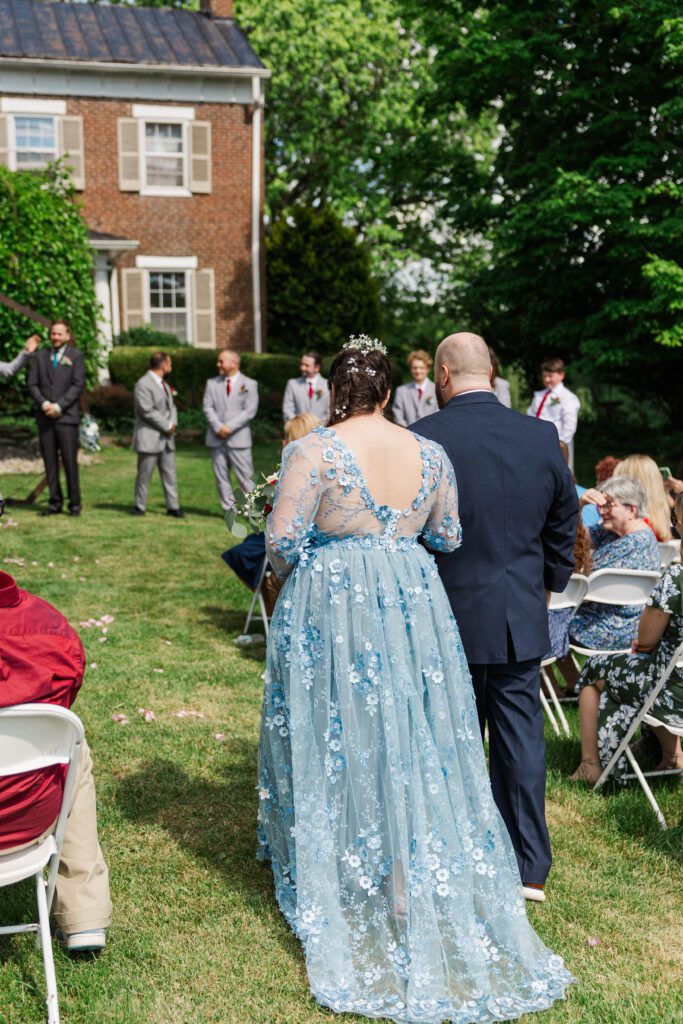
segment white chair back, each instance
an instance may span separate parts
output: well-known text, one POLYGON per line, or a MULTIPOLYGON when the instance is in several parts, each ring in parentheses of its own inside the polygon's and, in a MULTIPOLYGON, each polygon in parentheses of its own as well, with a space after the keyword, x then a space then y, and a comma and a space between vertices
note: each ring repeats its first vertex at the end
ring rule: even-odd
POLYGON ((561 593, 551 592, 550 599, 549 609, 553 611, 564 610, 570 608, 578 608, 584 599, 589 587, 589 583, 588 578, 581 574, 573 574, 570 579, 565 590, 561 593))
POLYGON ((669 567, 672 563, 681 561, 681 540, 669 540, 671 541, 658 542, 658 546, 660 557, 660 568, 662 571, 669 567))
MULTIPOLYGON (((68 765, 60 810, 54 832, 58 863, 84 737, 84 730, 80 719, 70 710, 55 705, 35 703, 0 708, 0 778, 50 767, 59 764, 68 765)), ((49 909, 56 879, 56 874, 51 865, 47 899, 49 909)), ((0 887, 4 883, 0 872, 0 887)))
POLYGON ((636 606, 645 604, 660 576, 659 572, 622 569, 603 569, 593 572, 588 578, 588 591, 584 600, 592 602, 623 606, 636 606))

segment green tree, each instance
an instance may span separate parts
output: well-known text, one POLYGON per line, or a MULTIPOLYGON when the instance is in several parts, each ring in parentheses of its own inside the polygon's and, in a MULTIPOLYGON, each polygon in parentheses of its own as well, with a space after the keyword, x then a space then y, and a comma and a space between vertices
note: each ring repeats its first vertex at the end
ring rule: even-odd
POLYGON ((683 18, 671 17, 672 4, 658 0, 622 5, 602 0, 517 0, 504 3, 446 0, 439 4, 404 0, 409 16, 419 17, 422 36, 434 46, 434 73, 441 85, 432 101, 436 115, 462 102, 473 120, 495 112, 500 126, 496 157, 484 162, 485 186, 475 201, 463 202, 462 191, 451 179, 445 183, 442 216, 454 233, 480 234, 490 247, 487 260, 454 298, 470 310, 470 322, 486 331, 505 356, 518 360, 530 375, 543 353, 560 353, 597 381, 627 385, 632 391, 663 396, 676 423, 683 424, 683 390, 680 386, 680 349, 683 339, 683 178, 681 174, 681 129, 683 125, 683 18))
MULTIPOLYGON (((64 317, 71 324, 77 345, 84 354, 90 384, 95 382, 99 349, 96 324, 99 308, 94 291, 92 255, 89 247, 87 229, 75 199, 75 192, 63 167, 56 163, 42 173, 12 171, 0 166, 0 292, 48 318, 64 317)), ((10 359, 20 350, 26 337, 36 331, 36 324, 30 319, 0 304, 0 358, 10 359)), ((8 385, 3 387, 3 407, 7 407, 8 385)))
POLYGON ((274 224, 267 240, 267 270, 269 349, 274 352, 297 353, 309 348, 331 355, 353 333, 378 334, 380 321, 379 288, 371 273, 367 247, 360 242, 354 229, 343 225, 331 210, 315 210, 309 207, 297 207, 274 224))

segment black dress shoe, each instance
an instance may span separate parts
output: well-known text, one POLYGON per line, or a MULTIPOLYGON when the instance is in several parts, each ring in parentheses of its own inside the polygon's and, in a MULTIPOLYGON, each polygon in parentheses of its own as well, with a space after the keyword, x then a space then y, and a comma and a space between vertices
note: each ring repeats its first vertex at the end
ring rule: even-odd
POLYGON ((166 511, 166 515, 176 518, 185 518, 185 513, 180 509, 170 509, 166 511))
POLYGON ((70 509, 68 514, 71 516, 77 517, 81 515, 81 509, 79 508, 74 508, 70 509))
POLYGON ((46 509, 44 509, 39 512, 39 516, 44 517, 63 513, 62 512, 62 509, 54 509, 49 507, 46 509))
POLYGON ((131 514, 134 516, 143 516, 146 514, 144 509, 139 508, 138 506, 134 506, 134 507, 131 514))

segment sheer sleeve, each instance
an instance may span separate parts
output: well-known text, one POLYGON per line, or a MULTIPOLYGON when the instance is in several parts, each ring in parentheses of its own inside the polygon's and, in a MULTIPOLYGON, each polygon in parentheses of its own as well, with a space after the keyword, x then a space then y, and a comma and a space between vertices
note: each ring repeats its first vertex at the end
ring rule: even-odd
POLYGON ((273 501, 273 508, 267 519, 266 528, 266 548, 269 561, 279 577, 285 578, 306 553, 307 541, 314 529, 313 522, 320 501, 321 491, 320 475, 301 442, 293 442, 285 448, 277 486, 273 501))
POLYGON ((452 552, 461 545, 462 534, 458 511, 457 487, 453 467, 443 450, 441 456, 440 475, 436 489, 435 498, 422 531, 422 537, 426 546, 437 552, 452 552))

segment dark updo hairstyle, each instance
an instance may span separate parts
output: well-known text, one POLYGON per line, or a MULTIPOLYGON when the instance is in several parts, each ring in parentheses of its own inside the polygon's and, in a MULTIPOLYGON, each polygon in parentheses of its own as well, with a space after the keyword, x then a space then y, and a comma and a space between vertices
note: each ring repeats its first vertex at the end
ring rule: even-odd
POLYGON ((354 415, 373 412, 384 401, 391 386, 391 368, 387 356, 379 349, 367 351, 356 348, 348 347, 341 350, 335 358, 330 368, 328 380, 330 388, 334 392, 330 410, 329 426, 341 422, 354 415))

